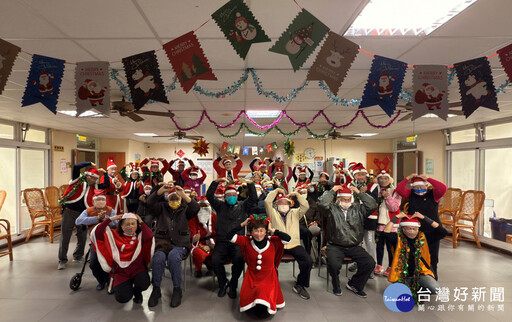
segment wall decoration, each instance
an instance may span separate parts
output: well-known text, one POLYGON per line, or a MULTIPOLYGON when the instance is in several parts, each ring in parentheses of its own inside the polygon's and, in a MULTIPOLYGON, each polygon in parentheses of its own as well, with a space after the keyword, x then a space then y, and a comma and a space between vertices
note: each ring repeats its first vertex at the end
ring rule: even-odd
POLYGON ((293 157, 295 151, 294 142, 288 138, 287 139, 284 144, 283 149, 284 152, 287 157, 293 157))
POLYGON ((412 113, 412 121, 428 113, 434 114, 446 121, 447 119, 449 105, 448 100, 448 83, 446 67, 441 65, 417 65, 413 71, 413 87, 414 99, 412 103, 413 108, 412 113))
POLYGON ((7 82, 8 77, 9 77, 16 58, 18 54, 21 50, 19 47, 4 40, 0 39, 0 96, 7 82))
POLYGON ((393 153, 366 153, 366 168, 368 171, 373 170, 373 173, 376 174, 382 170, 386 170, 393 177, 393 153))
POLYGON ((110 100, 110 84, 108 72, 110 63, 106 62, 90 61, 92 62, 78 62, 75 71, 75 81, 76 97, 77 117, 89 110, 94 109, 101 114, 108 117, 110 114, 111 107, 110 100))
POLYGON ((203 139, 198 139, 193 145, 193 153, 195 153, 199 154, 200 157, 205 156, 208 154, 209 144, 203 139))
POLYGON ((249 147, 244 147, 243 149, 243 153, 241 154, 245 155, 249 155, 249 147))

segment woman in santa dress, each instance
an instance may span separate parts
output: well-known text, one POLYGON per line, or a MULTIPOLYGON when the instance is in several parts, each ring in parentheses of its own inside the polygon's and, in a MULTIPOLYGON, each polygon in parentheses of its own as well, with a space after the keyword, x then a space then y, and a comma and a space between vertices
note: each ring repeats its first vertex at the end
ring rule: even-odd
POLYGON ((228 236, 232 243, 239 245, 243 256, 247 264, 247 269, 240 292, 240 311, 243 312, 257 306, 264 306, 269 314, 275 314, 278 308, 283 308, 285 303, 280 286, 277 274, 277 268, 281 260, 285 244, 291 240, 291 237, 287 234, 271 228, 270 218, 265 216, 252 215, 239 225, 243 227, 248 226, 247 229, 251 236, 242 236, 236 234, 240 227, 235 227, 228 236), (274 236, 267 236, 267 231, 274 236))

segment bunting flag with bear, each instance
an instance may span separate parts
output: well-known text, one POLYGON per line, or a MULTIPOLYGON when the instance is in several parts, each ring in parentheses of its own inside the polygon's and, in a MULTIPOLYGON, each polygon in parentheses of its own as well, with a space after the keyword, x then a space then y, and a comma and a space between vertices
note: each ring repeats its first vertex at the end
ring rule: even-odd
POLYGON ((60 91, 60 87, 64 71, 64 60, 34 54, 32 60, 25 91, 22 100, 22 106, 26 106, 40 103, 49 109, 52 113, 56 114, 57 108, 57 104, 60 91))
POLYGON ((458 79, 462 105, 462 110, 467 119, 470 115, 480 106, 499 111, 495 87, 493 82, 492 73, 488 59, 486 57, 482 57, 455 64, 455 67, 458 79))
POLYGON ((217 80, 217 79, 212 70, 197 38, 193 31, 192 31, 164 44, 163 47, 184 91, 187 93, 192 89, 197 80, 217 80))
POLYGON ((109 63, 107 62, 89 61, 91 62, 78 62, 75 71, 76 104, 77 110, 77 117, 88 110, 93 109, 105 116, 110 116, 110 91, 109 68, 109 63))
POLYGON ((306 10, 304 8, 294 19, 276 42, 269 50, 269 51, 288 56, 294 71, 298 70, 305 62, 310 55, 320 43, 328 31, 328 27, 306 10))
POLYGON ((332 92, 336 95, 354 60, 359 51, 359 45, 358 45, 343 37, 329 30, 328 36, 309 71, 307 75, 307 80, 323 80, 332 92))
POLYGON ((270 38, 265 33, 246 4, 241 0, 231 0, 211 15, 239 56, 244 60, 253 43, 270 42, 270 38))
POLYGON ((130 89, 132 103, 137 111, 141 109, 149 100, 157 101, 169 104, 165 91, 155 51, 149 51, 144 53, 139 54, 123 58, 122 60, 124 67, 128 84, 130 89))
POLYGON ((0 96, 7 82, 7 80, 11 72, 16 58, 18 54, 21 50, 21 48, 4 40, 0 39, 0 96))
POLYGON ((447 70, 446 66, 438 65, 416 65, 413 71, 413 92, 414 98, 412 101, 412 121, 428 113, 434 114, 446 121, 447 120, 449 104, 448 101, 448 85, 447 70))
MULTIPOLYGON (((509 44, 509 45, 505 47, 498 50, 497 52, 499 55, 500 62, 504 69, 508 77, 509 81, 511 81, 512 83, 512 44, 509 44)), ((0 94, 1 92, 1 86, 0 88, 0 94)))
POLYGON ((379 105, 386 113, 389 117, 394 113, 402 86, 407 66, 404 62, 376 55, 375 54, 371 67, 368 82, 366 83, 359 109, 377 105, 379 105))

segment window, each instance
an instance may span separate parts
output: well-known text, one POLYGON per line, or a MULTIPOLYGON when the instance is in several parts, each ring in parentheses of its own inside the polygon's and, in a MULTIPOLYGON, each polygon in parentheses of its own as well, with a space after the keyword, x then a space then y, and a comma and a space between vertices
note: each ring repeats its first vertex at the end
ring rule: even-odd
POLYGON ((468 150, 466 151, 453 151, 451 155, 451 187, 455 188, 459 188, 463 190, 471 190, 475 189, 475 170, 476 172, 475 163, 475 150, 468 150))
POLYGON ((0 139, 6 139, 13 140, 14 138, 14 127, 13 125, 5 124, 1 124, 0 122, 0 139))
POLYGON ((26 135, 24 139, 25 142, 47 143, 47 132, 46 130, 42 130, 34 129, 31 128, 27 130, 26 135))
POLYGON ((500 139, 505 138, 512 138, 512 123, 506 123, 502 124, 486 126, 485 128, 486 138, 486 140, 500 139))
POLYGON ((451 144, 464 143, 471 142, 475 142, 475 130, 476 129, 472 128, 471 129, 456 131, 451 132, 451 144))

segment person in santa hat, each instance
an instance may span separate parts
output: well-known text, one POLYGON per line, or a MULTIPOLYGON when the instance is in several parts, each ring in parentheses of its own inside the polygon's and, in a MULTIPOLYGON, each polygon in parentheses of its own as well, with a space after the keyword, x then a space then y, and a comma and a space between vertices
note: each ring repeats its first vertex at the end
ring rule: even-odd
MULTIPOLYGON (((122 205, 120 195, 124 190, 124 185, 118 177, 117 172, 117 165, 113 162, 110 158, 107 162, 107 170, 109 182, 110 183, 109 187, 102 192, 107 196, 107 205, 111 207, 115 210, 117 214, 123 213, 122 205)), ((99 182, 102 183, 104 179, 102 177, 99 182)))
POLYGON ((269 167, 270 171, 270 176, 275 184, 276 188, 280 188, 288 192, 289 190, 288 184, 292 176, 292 172, 291 167, 283 163, 278 157, 278 160, 271 163, 269 167))
POLYGON ((258 199, 256 203, 248 210, 248 213, 261 215, 266 214, 265 208, 264 201, 267 195, 263 188, 263 183, 258 182, 254 184, 256 185, 255 186, 258 199))
POLYGON ((251 180, 254 173, 257 171, 260 173, 261 179, 262 180, 258 180, 258 181, 271 179, 270 178, 267 169, 267 161, 271 160, 270 158, 266 157, 263 161, 258 157, 254 158, 249 165, 250 170, 251 168, 251 173, 247 174, 245 177, 245 179, 251 180))
POLYGON ((147 203, 147 199, 151 193, 153 189, 154 188, 150 185, 144 185, 143 188, 143 192, 139 197, 139 203, 136 214, 140 216, 146 224, 148 227, 153 228, 154 218, 155 220, 156 216, 148 205, 147 203))
POLYGON ((197 216, 189 220, 189 229, 192 235, 194 234, 191 239, 192 243, 191 253, 193 262, 195 267, 195 272, 194 276, 198 278, 202 276, 202 272, 201 270, 203 263, 207 265, 208 271, 212 271, 211 260, 213 250, 215 246, 215 234, 216 214, 212 213, 212 209, 205 195, 198 198, 200 209, 197 216))
POLYGON ((300 271, 293 289, 301 298, 306 300, 310 298, 309 294, 306 289, 310 286, 310 274, 312 266, 312 261, 311 257, 300 243, 300 220, 305 214, 309 208, 306 198, 302 195, 296 192, 286 195, 284 190, 278 188, 268 194, 265 203, 266 212, 270 217, 272 222, 272 226, 279 230, 291 236, 291 240, 289 244, 285 245, 284 254, 288 254, 293 256, 297 262, 300 271), (292 209, 293 202, 290 198, 295 196, 300 206, 297 208, 292 209))
POLYGON ((322 217, 320 210, 317 205, 318 199, 324 192, 320 193, 318 189, 316 188, 317 184, 312 182, 309 182, 301 188, 300 193, 307 195, 307 199, 309 206, 309 208, 301 222, 308 230, 308 234, 305 234, 305 230, 302 234, 310 238, 310 248, 313 260, 313 263, 318 263, 319 257, 319 250, 321 246, 320 240, 322 217))
MULTIPOLYGON (((228 178, 222 177, 212 182, 208 188, 206 196, 217 216, 215 227, 216 237, 216 241, 215 249, 212 256, 212 264, 214 272, 218 279, 219 287, 218 297, 224 297, 227 293, 230 298, 235 299, 237 295, 238 280, 244 268, 244 260, 239 247, 231 243, 227 235, 233 228, 237 226, 247 218, 247 210, 257 202, 257 195, 255 186, 253 182, 247 183, 248 191, 248 195, 246 200, 238 200, 238 192, 236 186, 232 184, 226 186, 224 193, 225 197, 223 202, 214 196, 220 184, 228 182, 228 178), (230 259, 232 263, 231 280, 228 282, 224 265, 230 259)), ((245 231, 239 227, 236 233, 240 235, 244 235, 245 231)))
POLYGON ((139 201, 140 197, 143 193, 143 185, 141 179, 140 173, 138 167, 138 163, 130 163, 130 171, 129 176, 126 176, 126 164, 120 172, 121 176, 125 181, 124 189, 120 196, 123 203, 123 210, 126 212, 137 212, 139 205, 139 201))
POLYGON ((228 184, 234 183, 238 179, 238 175, 243 166, 243 162, 237 155, 233 154, 227 154, 224 158, 220 157, 213 161, 213 166, 219 178, 224 178, 228 179, 228 184), (229 156, 233 157, 237 165, 233 169, 232 165, 232 161, 228 158, 229 156), (221 165, 222 162, 222 167, 221 165))
POLYGON ((221 201, 224 201, 225 199, 225 187, 219 185, 217 189, 215 190, 214 195, 215 198, 221 201))
MULTIPOLYGON (((311 232, 308 228, 308 222, 305 215, 299 219, 299 226, 300 240, 302 240, 302 243, 307 254, 311 254, 312 246, 312 242, 313 236, 311 232)), ((304 183, 298 183, 295 189, 295 193, 303 195, 307 199, 309 197, 308 192, 308 186, 309 182, 304 183)), ((299 208, 300 204, 296 196, 289 197, 293 204, 290 208, 299 208)), ((309 200, 308 203, 309 205, 309 200)))
POLYGON ((431 258, 428 243, 424 234, 420 229, 420 219, 425 225, 429 225, 432 229, 432 233, 436 240, 441 240, 447 235, 447 231, 437 222, 416 211, 411 217, 402 212, 392 218, 385 228, 384 232, 390 232, 395 225, 400 221, 400 226, 398 234, 398 240, 393 259, 391 271, 388 280, 393 283, 399 282, 406 285, 411 291, 416 302, 418 303, 418 292, 422 287, 431 294, 437 294, 437 291, 440 287, 431 268, 431 258))
POLYGON ((156 159, 154 158, 145 158, 140 164, 142 171, 142 180, 146 186, 146 184, 152 185, 154 187, 158 186, 160 182, 164 182, 164 176, 170 168, 169 163, 165 159, 161 158, 156 159), (164 166, 160 169, 159 162, 164 166), (149 169, 147 164, 150 162, 149 169))
POLYGON ((292 173, 292 175, 296 185, 300 182, 304 183, 308 181, 311 182, 313 178, 314 174, 312 170, 306 165, 302 166, 301 165, 297 165, 293 168, 292 173), (309 177, 307 176, 307 172, 309 173, 309 177), (298 171, 298 178, 297 175, 297 169, 298 171))
MULTIPOLYGON (((75 223, 77 227, 81 225, 86 226, 89 230, 90 233, 94 227, 108 217, 114 217, 116 214, 112 208, 106 205, 106 195, 98 194, 98 190, 93 198, 93 206, 88 208, 82 212, 80 216, 76 219, 75 223)), ((103 271, 97 255, 91 243, 90 250, 90 261, 89 266, 95 278, 97 279, 98 283, 96 290, 100 291, 103 290, 109 281, 109 274, 103 271)), ((118 223, 117 219, 109 223, 111 228, 115 228, 118 223)))
MULTIPOLYGON (((432 178, 430 178, 423 174, 419 175, 414 173, 408 176, 401 181, 396 188, 397 193, 402 197, 409 200, 408 215, 412 215, 418 212, 427 217, 440 224, 438 209, 438 204, 440 200, 446 192, 447 188, 445 184, 432 178)), ((432 227, 424 220, 420 220, 421 226, 420 230, 424 233, 427 241, 430 253, 432 271, 437 281, 438 278, 437 269, 439 258, 439 247, 440 239, 438 239, 432 227)))
POLYGON ((175 159, 170 162, 170 166, 169 171, 173 177, 173 181, 174 181, 176 186, 177 185, 183 187, 185 184, 185 177, 184 179, 183 174, 185 171, 185 161, 187 161, 188 162, 190 167, 194 167, 195 166, 193 161, 187 158, 183 158, 182 160, 178 159, 175 159), (177 168, 173 170, 173 166, 177 161, 177 168))
POLYGON ((322 249, 327 258, 327 269, 332 278, 333 292, 337 297, 342 295, 339 277, 340 270, 345 256, 351 257, 357 264, 357 271, 346 284, 346 288, 353 292, 358 296, 363 298, 367 297, 364 288, 375 266, 375 262, 372 256, 360 246, 364 235, 364 225, 365 219, 373 213, 377 207, 375 199, 368 194, 362 192, 355 186, 350 186, 343 185, 339 186, 335 186, 330 190, 324 192, 318 201, 318 206, 325 216, 326 220, 324 224, 326 229, 326 244, 322 249), (358 197, 358 201, 353 197, 354 193, 358 197))
MULTIPOLYGON (((59 270, 65 269, 67 261, 67 254, 72 233, 76 225, 76 220, 82 212, 93 205, 93 198, 98 190, 107 189, 110 185, 108 175, 104 169, 96 169, 96 165, 91 162, 78 163, 73 166, 72 177, 68 187, 59 201, 59 203, 63 208, 63 212, 61 226, 62 237, 60 241, 58 256, 59 261, 58 266, 59 270), (90 168, 81 175, 80 170, 90 165, 90 168), (103 176, 103 183, 98 184, 98 179, 103 176)), ((84 254, 85 245, 87 236, 86 230, 81 227, 76 227, 77 244, 73 254, 74 261, 81 261, 84 254)))
POLYGON ((202 194, 201 190, 201 186, 204 182, 207 176, 206 172, 202 169, 197 166, 192 166, 188 168, 182 173, 182 178, 184 182, 184 184, 189 186, 196 192, 198 196, 201 196, 202 194), (198 176, 200 172, 201 176, 198 176))
POLYGON ((157 305, 161 295, 161 284, 164 272, 167 265, 171 274, 173 285, 173 292, 170 304, 171 308, 181 305, 182 295, 181 283, 183 278, 181 268, 183 258, 190 252, 190 234, 188 221, 196 216, 200 209, 199 204, 193 199, 186 195, 182 187, 175 185, 167 184, 163 184, 157 191, 153 191, 146 201, 148 205, 156 216, 155 235, 156 243, 152 269, 152 281, 153 289, 148 302, 148 307, 153 307, 157 305), (166 193, 170 194, 167 201, 160 198, 166 193))
POLYGON ((115 298, 119 303, 126 303, 133 298, 133 302, 137 304, 141 304, 143 300, 142 292, 146 290, 150 284, 150 278, 148 272, 152 258, 154 246, 153 234, 150 229, 142 220, 138 215, 131 213, 124 214, 106 218, 91 231, 91 242, 103 270, 111 274, 113 281, 112 285, 115 298), (119 221, 116 229, 110 229, 109 225, 115 220, 119 221))
POLYGON ((344 165, 343 161, 340 161, 339 164, 333 164, 334 168, 334 172, 332 177, 330 181, 331 186, 338 185, 347 184, 347 185, 352 181, 352 177, 348 171, 344 169, 344 165))
POLYGON ((378 224, 376 232, 376 240, 377 244, 376 251, 376 257, 377 265, 374 270, 374 274, 379 275, 389 276, 393 259, 393 251, 396 247, 397 237, 397 225, 388 233, 384 233, 384 229, 387 223, 400 212, 401 197, 395 190, 393 184, 393 180, 390 175, 386 170, 381 170, 370 185, 369 190, 374 195, 378 195, 378 208, 373 215, 378 216, 378 224), (389 264, 386 270, 382 267, 384 252, 384 246, 386 246, 387 250, 389 264))

